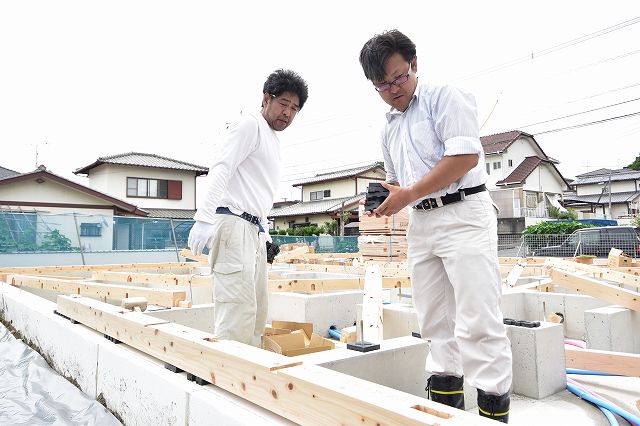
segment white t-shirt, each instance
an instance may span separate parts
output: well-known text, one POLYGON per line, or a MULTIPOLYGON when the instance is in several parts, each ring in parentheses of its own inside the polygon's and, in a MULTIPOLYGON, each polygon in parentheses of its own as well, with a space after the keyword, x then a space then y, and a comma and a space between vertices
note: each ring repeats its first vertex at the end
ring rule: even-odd
POLYGON ((268 124, 261 113, 250 113, 243 116, 235 123, 230 126, 216 150, 214 161, 208 174, 210 185, 204 201, 194 216, 195 220, 212 223, 217 207, 229 207, 232 212, 238 214, 245 212, 261 218, 266 224, 266 217, 272 207, 278 187, 280 175, 280 145, 276 133, 268 124))

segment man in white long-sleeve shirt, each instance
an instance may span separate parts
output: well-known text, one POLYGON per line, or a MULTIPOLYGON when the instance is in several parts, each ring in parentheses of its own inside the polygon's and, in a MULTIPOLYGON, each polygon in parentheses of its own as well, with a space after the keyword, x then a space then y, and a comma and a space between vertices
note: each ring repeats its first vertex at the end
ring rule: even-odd
POLYGON ((484 153, 479 137, 475 103, 472 96, 454 87, 418 84, 416 46, 410 39, 396 29, 373 37, 362 47, 360 61, 366 78, 371 81, 381 97, 390 107, 382 136, 382 149, 387 175, 385 186, 391 194, 373 213, 389 216, 410 205, 410 222, 407 232, 409 272, 411 276, 413 301, 417 312, 422 337, 432 343, 426 367, 432 372, 427 388, 432 400, 464 410, 463 374, 469 383, 478 389, 478 403, 480 415, 507 423, 510 402, 509 393, 512 377, 512 356, 500 309, 501 283, 497 257, 497 221, 493 203, 485 187, 484 153))
POLYGON ((266 241, 270 241, 267 227, 266 217, 273 204, 280 178, 280 147, 276 132, 284 130, 290 125, 308 98, 307 83, 293 71, 280 69, 270 74, 263 86, 262 111, 243 115, 237 122, 230 126, 209 173, 210 185, 206 198, 194 217, 196 221, 189 234, 188 245, 194 254, 199 254, 208 246, 213 275, 215 314, 214 335, 219 338, 239 341, 256 346, 260 345, 267 314, 267 280, 266 241))

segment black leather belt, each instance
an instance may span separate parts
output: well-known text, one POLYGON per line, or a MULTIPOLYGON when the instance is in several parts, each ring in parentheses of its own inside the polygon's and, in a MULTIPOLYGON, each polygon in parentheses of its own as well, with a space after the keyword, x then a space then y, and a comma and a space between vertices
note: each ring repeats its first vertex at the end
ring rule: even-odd
POLYGON ((465 199, 465 196, 481 192, 486 190, 485 183, 474 187, 461 189, 457 192, 452 194, 447 194, 441 197, 431 198, 425 198, 412 208, 422 210, 429 210, 444 206, 445 205, 461 201, 465 199))
POLYGON ((236 214, 231 211, 228 207, 218 207, 216 210, 216 214, 224 214, 233 215, 241 218, 249 222, 258 226, 263 233, 263 231, 260 218, 244 212, 240 214, 236 214))

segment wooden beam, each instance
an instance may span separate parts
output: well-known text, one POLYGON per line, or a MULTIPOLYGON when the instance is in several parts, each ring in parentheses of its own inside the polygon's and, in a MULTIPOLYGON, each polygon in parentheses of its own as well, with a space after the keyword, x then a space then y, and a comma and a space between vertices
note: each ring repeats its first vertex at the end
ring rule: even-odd
POLYGON ((140 263, 118 264, 90 265, 45 266, 29 267, 9 267, 0 269, 0 279, 6 280, 6 275, 14 274, 31 275, 44 275, 49 274, 56 275, 61 273, 76 272, 108 271, 119 270, 136 271, 154 269, 160 270, 175 269, 188 269, 197 266, 204 266, 197 263, 191 262, 168 262, 166 263, 140 263))
POLYGON ((573 348, 568 346, 565 349, 566 368, 572 368, 599 371, 615 374, 620 374, 630 376, 640 377, 640 354, 635 354, 587 349, 573 348))
MULTIPOLYGON (((310 293, 320 293, 341 290, 360 289, 364 289, 364 276, 359 277, 331 279, 269 279, 269 291, 280 292, 284 291, 310 293)), ((411 288, 410 277, 383 277, 382 282, 383 288, 411 288)))
MULTIPOLYGON (((550 259, 548 263, 549 265, 553 265, 556 269, 561 269, 569 271, 578 271, 587 272, 592 278, 599 278, 629 286, 640 287, 640 276, 631 274, 621 271, 615 270, 611 268, 582 264, 576 262, 559 259, 550 259)), ((617 268, 621 270, 625 268, 617 268)))
POLYGON ((640 293, 632 291, 613 285, 601 282, 595 279, 584 276, 571 272, 552 268, 550 275, 553 284, 572 289, 576 291, 611 303, 617 305, 623 306, 636 311, 640 311, 640 293))
POLYGON ((527 258, 519 257, 499 257, 498 260, 500 265, 506 265, 525 264, 533 266, 534 264, 539 266, 545 263, 545 258, 541 257, 525 257, 527 258))
POLYGON ((179 301, 186 299, 186 292, 179 290, 153 289, 149 288, 129 286, 96 283, 74 280, 66 280, 58 278, 43 278, 35 276, 19 275, 9 275, 8 282, 14 286, 48 290, 60 293, 80 295, 103 300, 121 300, 125 298, 138 296, 147 298, 148 303, 162 306, 171 307, 178 306, 179 301))
POLYGON ((150 284, 158 284, 186 286, 190 285, 195 286, 211 286, 211 277, 207 275, 181 274, 159 274, 151 273, 129 272, 107 271, 92 271, 92 279, 98 281, 103 281, 121 283, 150 284))
POLYGON ((82 297, 58 296, 57 311, 119 341, 206 380, 216 386, 297 423, 304 424, 362 424, 366 425, 385 424, 420 425, 491 425, 491 420, 435 403, 425 399, 366 381, 315 365, 302 365, 303 357, 291 358, 233 341, 217 340, 210 334, 175 324, 162 322, 143 313, 123 312, 120 308, 82 297))
POLYGON ((187 259, 193 260, 202 263, 209 264, 209 260, 208 255, 201 254, 199 255, 194 255, 190 249, 184 249, 180 251, 179 255, 187 259))

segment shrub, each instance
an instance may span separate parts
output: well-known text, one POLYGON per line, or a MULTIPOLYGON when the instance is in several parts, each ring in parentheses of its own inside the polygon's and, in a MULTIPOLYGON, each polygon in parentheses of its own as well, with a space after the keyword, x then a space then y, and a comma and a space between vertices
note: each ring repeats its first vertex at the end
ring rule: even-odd
POLYGON ((553 221, 548 221, 528 226, 523 232, 524 240, 530 250, 536 250, 539 248, 559 244, 556 234, 557 235, 571 234, 578 229, 594 227, 593 225, 585 224, 574 221, 563 222, 553 221))

